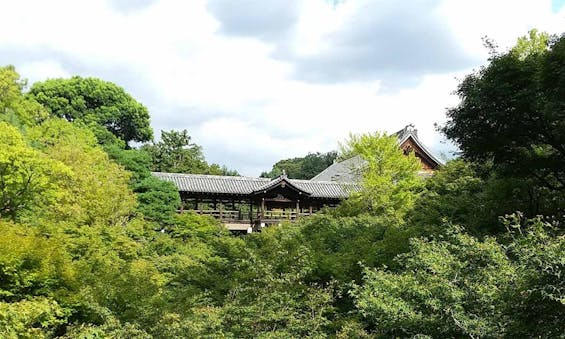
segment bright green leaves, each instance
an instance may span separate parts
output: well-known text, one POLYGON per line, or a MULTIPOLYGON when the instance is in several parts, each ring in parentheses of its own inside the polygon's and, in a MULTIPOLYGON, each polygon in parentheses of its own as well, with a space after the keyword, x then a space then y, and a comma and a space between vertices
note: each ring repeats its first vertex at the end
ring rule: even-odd
POLYGON ((39 214, 39 209, 46 208, 51 204, 56 202, 62 198, 62 192, 59 186, 64 180, 68 180, 71 176, 71 170, 60 162, 56 161, 33 149, 27 145, 19 131, 6 123, 0 122, 0 216, 15 219, 23 213, 35 209, 39 214))
POLYGON ((527 35, 518 38, 516 45, 511 49, 510 53, 516 55, 519 59, 524 60, 525 58, 534 54, 540 54, 546 51, 548 47, 550 35, 545 32, 540 32, 536 29, 531 29, 527 35))
POLYGON ((47 122, 31 130, 30 135, 35 143, 52 159, 59 161, 71 169, 73 175, 59 182, 59 186, 65 192, 64 200, 52 205, 47 213, 52 219, 77 224, 92 225, 98 223, 111 225, 124 224, 133 213, 136 203, 135 198, 128 186, 130 174, 121 167, 110 160, 105 152, 96 146, 91 132, 62 120, 55 119, 47 122))
POLYGON ((417 193, 422 188, 423 180, 416 174, 420 168, 418 160, 413 154, 405 155, 398 145, 396 137, 378 133, 373 134, 351 135, 349 140, 342 147, 341 153, 344 158, 359 156, 365 161, 363 167, 359 169, 361 178, 362 189, 360 193, 351 197, 344 207, 358 212, 365 211, 377 215, 396 215, 401 218, 413 206, 417 193))
POLYGON ((70 258, 65 251, 61 238, 54 234, 41 233, 36 229, 3 221, 0 221, 0 301, 11 301, 23 299, 30 295, 50 296, 72 285, 74 278, 74 273, 70 264, 70 258))
POLYGON ((67 321, 69 311, 62 307, 55 301, 51 299, 42 297, 10 303, 0 302, 0 337, 8 339, 17 338, 31 339, 46 338, 50 338, 54 336, 57 328, 64 325, 67 321))
POLYGON ((21 79, 19 75, 15 70, 13 66, 7 66, 5 67, 0 67, 0 121, 5 121, 17 126, 24 125, 31 126, 48 118, 48 111, 41 105, 32 99, 26 98, 21 94, 26 85, 26 81, 21 79))

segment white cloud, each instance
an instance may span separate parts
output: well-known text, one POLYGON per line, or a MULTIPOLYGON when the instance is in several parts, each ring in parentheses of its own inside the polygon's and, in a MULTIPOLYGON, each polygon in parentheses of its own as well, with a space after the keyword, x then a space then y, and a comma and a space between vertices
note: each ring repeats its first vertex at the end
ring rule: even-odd
MULTIPOLYGON (((306 58, 335 50, 335 40, 327 38, 350 28, 361 11, 375 10, 381 6, 411 6, 410 3, 358 1, 346 1, 334 7, 323 0, 299 1, 298 16, 288 15, 288 25, 273 24, 267 36, 246 26, 244 35, 230 35, 223 31, 222 24, 209 10, 205 1, 157 0, 116 6, 116 2, 59 0, 49 1, 20 0, 3 3, 0 20, 0 63, 15 65, 21 74, 33 81, 73 75, 96 76, 119 84, 150 108, 154 129, 188 129, 195 142, 203 146, 207 158, 236 169, 246 175, 257 175, 281 158, 304 155, 308 152, 332 150, 351 132, 385 131, 394 132, 408 123, 415 123, 425 144, 437 149, 440 138, 432 124, 445 121, 445 108, 456 104, 458 99, 450 94, 456 88, 457 80, 486 60, 487 54, 480 37, 487 35, 506 48, 533 26, 554 33, 564 32, 565 10, 552 14, 550 0, 489 0, 452 0, 419 2, 419 8, 426 8, 422 4, 433 6, 433 18, 454 38, 462 52, 478 63, 461 69, 440 71, 442 64, 413 78, 411 68, 418 69, 419 55, 408 55, 406 70, 395 75, 398 84, 392 87, 374 72, 362 80, 351 79, 330 83, 308 83, 295 76, 298 61, 283 55, 285 51, 301 58, 306 58)), ((401 15, 410 11, 394 10, 403 25, 410 25, 410 18, 401 15)), ((423 31, 415 34, 425 41, 428 35, 423 31)), ((397 39, 394 31, 389 31, 389 39, 397 39)), ((370 31, 354 37, 371 36, 370 31)), ((429 48, 449 48, 430 44, 429 48)), ((448 50, 436 55, 450 55, 448 50)), ((359 46, 369 42, 361 40, 359 46)))

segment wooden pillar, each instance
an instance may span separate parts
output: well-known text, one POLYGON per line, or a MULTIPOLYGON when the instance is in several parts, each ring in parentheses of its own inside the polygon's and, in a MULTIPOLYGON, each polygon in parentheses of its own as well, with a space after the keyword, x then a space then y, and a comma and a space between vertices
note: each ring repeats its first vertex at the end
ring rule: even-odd
POLYGON ((253 223, 253 201, 251 200, 249 200, 249 207, 250 205, 249 213, 249 217, 250 223, 253 223))
POLYGON ((265 200, 263 197, 261 203, 261 207, 260 216, 262 220, 264 218, 265 206, 265 200))
POLYGON ((223 220, 223 205, 224 204, 220 203, 219 210, 219 216, 220 220, 223 220))
POLYGON ((309 208, 309 214, 312 215, 313 211, 312 205, 310 203, 309 208))
POLYGON ((295 218, 298 218, 300 213, 300 200, 297 200, 296 203, 296 213, 295 218))

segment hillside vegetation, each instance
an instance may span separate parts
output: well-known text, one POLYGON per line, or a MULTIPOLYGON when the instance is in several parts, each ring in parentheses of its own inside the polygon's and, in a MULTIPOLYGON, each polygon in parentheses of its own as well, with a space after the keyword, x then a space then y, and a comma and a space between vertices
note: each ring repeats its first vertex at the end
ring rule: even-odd
POLYGON ((0 68, 0 338, 303 338, 379 338, 402 337, 434 338, 565 337, 565 219, 565 36, 554 37, 530 49, 532 36, 523 38, 512 51, 492 54, 489 63, 464 79, 457 90, 461 103, 450 110, 442 132, 461 146, 462 154, 425 181, 417 177, 418 161, 398 150, 395 138, 381 133, 353 136, 343 150, 360 155, 368 162, 362 180, 363 189, 336 208, 298 221, 242 237, 232 236, 218 221, 194 214, 175 214, 180 201, 174 186, 150 175, 151 170, 235 175, 233 170, 207 163, 199 146, 192 144, 187 131, 164 132, 162 140, 131 149, 128 141, 147 141, 152 137, 145 108, 116 85, 97 80, 59 79, 33 85, 29 90, 12 66, 0 68))

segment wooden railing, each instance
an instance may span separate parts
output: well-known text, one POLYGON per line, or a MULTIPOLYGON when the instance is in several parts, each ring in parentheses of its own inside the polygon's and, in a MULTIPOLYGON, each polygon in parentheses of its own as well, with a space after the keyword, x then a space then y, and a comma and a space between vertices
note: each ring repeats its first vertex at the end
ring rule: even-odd
POLYGON ((267 211, 264 211, 261 219, 270 220, 293 220, 301 216, 306 216, 311 214, 309 213, 303 213, 295 211, 277 210, 271 210, 267 211))
MULTIPOLYGON (((268 221, 272 222, 290 220, 295 220, 299 217, 311 215, 309 212, 298 212, 295 210, 290 211, 288 210, 267 210, 253 215, 253 220, 268 221)), ((208 215, 220 220, 229 222, 231 221, 235 222, 240 221, 250 222, 249 213, 235 210, 210 209, 212 210, 190 210, 191 211, 197 214, 204 215, 208 215)), ((177 212, 182 213, 188 211, 188 210, 180 211, 177 212)))
POLYGON ((179 213, 182 213, 190 211, 201 215, 208 215, 221 220, 231 221, 244 220, 249 220, 249 214, 243 212, 235 210, 225 210, 217 209, 215 210, 184 210, 182 211, 178 210, 179 213))

